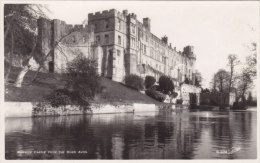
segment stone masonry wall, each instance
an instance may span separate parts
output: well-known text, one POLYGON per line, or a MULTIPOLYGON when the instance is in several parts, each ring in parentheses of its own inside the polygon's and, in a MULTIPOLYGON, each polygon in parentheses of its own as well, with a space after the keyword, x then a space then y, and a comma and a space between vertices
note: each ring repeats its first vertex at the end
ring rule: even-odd
POLYGON ((185 105, 189 105, 190 103, 190 95, 188 94, 192 93, 195 93, 197 98, 196 104, 199 105, 200 105, 200 98, 201 88, 194 86, 195 85, 182 84, 181 87, 181 96, 180 96, 183 100, 183 104, 185 105))

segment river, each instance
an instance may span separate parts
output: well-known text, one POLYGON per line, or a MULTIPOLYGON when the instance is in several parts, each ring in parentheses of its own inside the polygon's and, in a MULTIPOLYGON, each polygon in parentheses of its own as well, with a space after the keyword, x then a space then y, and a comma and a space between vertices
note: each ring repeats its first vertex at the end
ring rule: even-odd
POLYGON ((108 114, 86 115, 51 117, 27 118, 5 118, 5 155, 6 159, 256 159, 257 153, 257 115, 256 108, 245 111, 228 111, 224 112, 200 111, 183 111, 182 113, 168 112, 160 112, 117 114, 108 114))

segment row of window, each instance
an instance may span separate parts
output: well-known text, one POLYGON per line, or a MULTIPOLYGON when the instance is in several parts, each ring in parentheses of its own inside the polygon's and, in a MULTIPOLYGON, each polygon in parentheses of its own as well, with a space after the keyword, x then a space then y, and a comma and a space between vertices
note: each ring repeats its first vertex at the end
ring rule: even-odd
MULTIPOLYGON (((102 39, 101 41, 101 35, 97 35, 96 37, 96 41, 97 43, 101 43, 108 44, 109 42, 109 34, 105 34, 104 37, 104 43, 102 39)), ((121 37, 122 36, 118 35, 118 44, 121 45, 121 37)))

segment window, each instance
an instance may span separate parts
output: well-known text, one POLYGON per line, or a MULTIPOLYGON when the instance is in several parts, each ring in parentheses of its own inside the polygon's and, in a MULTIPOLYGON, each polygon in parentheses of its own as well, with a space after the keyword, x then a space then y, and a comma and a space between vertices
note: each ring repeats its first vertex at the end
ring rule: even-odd
POLYGON ((121 22, 122 21, 118 20, 118 29, 121 30, 121 22))
POLYGON ((105 43, 109 43, 109 35, 107 33, 105 36, 105 43))
POLYGON ((144 45, 144 52, 146 55, 146 45, 144 45))
POLYGON ((105 20, 105 28, 109 28, 109 24, 108 20, 105 20))
POLYGON ((120 50, 117 50, 117 56, 120 57, 120 50))
POLYGON ((118 35, 118 44, 121 45, 121 36, 118 35))
POLYGON ((100 43, 100 36, 96 36, 96 42, 99 43, 100 43))
POLYGON ((136 34, 135 33, 135 25, 132 24, 131 27, 132 25, 132 33, 136 34))
POLYGON ((134 48, 135 48, 135 38, 131 37, 131 47, 134 48))

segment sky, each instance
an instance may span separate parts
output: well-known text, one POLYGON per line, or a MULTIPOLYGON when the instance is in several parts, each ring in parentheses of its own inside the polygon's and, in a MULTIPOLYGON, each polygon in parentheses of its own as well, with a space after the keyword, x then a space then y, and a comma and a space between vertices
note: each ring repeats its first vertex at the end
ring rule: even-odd
POLYGON ((201 73, 203 78, 202 87, 206 88, 210 86, 210 82, 214 74, 221 68, 227 69, 227 58, 229 54, 237 54, 243 64, 246 56, 250 53, 248 47, 252 41, 257 41, 259 25, 259 2, 255 1, 247 2, 240 1, 232 2, 225 1, 217 2, 190 1, 180 2, 174 2, 168 1, 164 2, 144 1, 138 1, 132 2, 122 1, 108 2, 104 1, 72 2, 63 2, 48 3, 48 6, 51 11, 49 15, 50 18, 60 19, 65 21, 69 24, 82 24, 83 20, 87 18, 88 14, 99 11, 112 9, 113 8, 119 11, 127 9, 129 13, 135 13, 139 21, 146 17, 151 18, 151 32, 160 38, 167 34, 169 43, 178 50, 182 50, 184 46, 189 45, 194 46, 194 51, 197 57, 195 68, 201 73))

